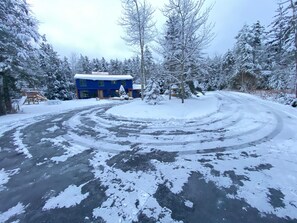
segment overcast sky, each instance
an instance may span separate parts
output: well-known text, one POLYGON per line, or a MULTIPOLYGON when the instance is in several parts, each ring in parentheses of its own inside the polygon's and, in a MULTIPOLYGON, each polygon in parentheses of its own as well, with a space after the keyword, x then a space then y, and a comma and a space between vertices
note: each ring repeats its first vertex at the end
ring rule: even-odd
MULTIPOLYGON (((123 59, 135 55, 120 37, 124 35, 122 28, 117 24, 121 15, 121 0, 26 0, 31 4, 33 13, 40 23, 39 28, 41 34, 46 34, 48 41, 61 56, 69 56, 74 53, 86 55, 92 58, 99 58, 104 57, 108 59, 115 58, 123 59)), ((210 55, 225 53, 229 47, 231 49, 235 41, 234 38, 244 24, 252 24, 258 20, 264 25, 268 25, 272 20, 275 13, 276 5, 276 0, 207 0, 208 3, 216 2, 210 16, 210 21, 215 23, 214 30, 216 37, 206 51, 210 55)), ((165 21, 160 10, 167 0, 148 0, 156 9, 156 20, 159 28, 163 27, 165 21)))

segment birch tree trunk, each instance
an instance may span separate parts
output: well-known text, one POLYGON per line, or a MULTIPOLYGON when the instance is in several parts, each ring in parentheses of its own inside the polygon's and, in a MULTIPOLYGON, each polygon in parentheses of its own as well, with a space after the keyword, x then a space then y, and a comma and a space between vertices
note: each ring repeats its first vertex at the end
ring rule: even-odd
POLYGON ((138 46, 140 51, 141 63, 140 61, 141 91, 141 95, 142 101, 144 98, 145 71, 144 58, 144 47, 147 43, 153 39, 154 35, 154 30, 155 24, 152 20, 154 11, 151 6, 152 5, 147 4, 145 0, 122 0, 123 9, 124 9, 123 13, 123 17, 121 18, 120 25, 123 26, 126 32, 126 37, 123 38, 128 44, 138 46))

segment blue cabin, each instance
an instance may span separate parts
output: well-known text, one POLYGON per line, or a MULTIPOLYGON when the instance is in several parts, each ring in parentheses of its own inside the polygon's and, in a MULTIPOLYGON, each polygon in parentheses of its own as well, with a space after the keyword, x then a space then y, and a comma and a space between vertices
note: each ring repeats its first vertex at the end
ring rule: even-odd
POLYGON ((94 73, 90 74, 76 74, 74 77, 76 85, 77 95, 78 99, 95 98, 101 98, 99 99, 114 97, 119 97, 119 90, 121 85, 123 86, 127 94, 131 97, 133 96, 133 85, 132 81, 133 77, 130 75, 110 75, 107 73, 94 73))

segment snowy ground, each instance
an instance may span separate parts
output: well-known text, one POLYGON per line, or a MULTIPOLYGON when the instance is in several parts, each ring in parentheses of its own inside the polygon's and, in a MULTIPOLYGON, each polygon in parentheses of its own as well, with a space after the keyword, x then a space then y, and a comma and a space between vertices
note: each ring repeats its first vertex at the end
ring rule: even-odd
POLYGON ((297 222, 297 157, 296 142, 297 110, 290 107, 262 100, 250 95, 228 92, 215 92, 199 98, 187 100, 183 106, 179 100, 165 101, 159 106, 149 106, 138 100, 131 102, 120 102, 84 100, 57 105, 35 105, 24 107, 24 114, 0 117, 0 222, 189 222, 297 222), (30 114, 29 108, 36 114, 30 114))

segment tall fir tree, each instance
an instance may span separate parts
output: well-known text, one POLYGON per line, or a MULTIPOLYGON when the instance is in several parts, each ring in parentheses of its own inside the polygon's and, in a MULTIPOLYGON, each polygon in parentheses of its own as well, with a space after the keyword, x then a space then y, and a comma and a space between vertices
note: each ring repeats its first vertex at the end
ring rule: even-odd
POLYGON ((0 76, 0 115, 4 115, 7 113, 12 111, 11 101, 11 97, 17 90, 17 82, 23 79, 24 75, 28 75, 31 69, 29 65, 31 61, 32 55, 36 49, 33 43, 39 40, 39 35, 37 31, 37 22, 32 15, 28 3, 23 0, 1 0, 0 3, 0 76))
POLYGON ((152 78, 153 74, 153 70, 154 64, 152 53, 147 45, 145 46, 144 55, 144 71, 145 73, 144 78, 145 76, 144 82, 145 86, 147 84, 147 80, 151 78, 152 78))
POLYGON ((295 34, 293 12, 294 7, 291 7, 291 1, 282 1, 284 2, 279 2, 273 22, 270 24, 269 28, 267 45, 268 59, 270 66, 271 74, 269 78, 269 85, 271 88, 283 90, 284 89, 293 89, 297 87, 295 87, 296 75, 296 66, 295 53, 296 49, 295 42, 295 34))
POLYGON ((239 32, 237 36, 236 35, 235 53, 236 61, 235 66, 236 70, 233 77, 232 78, 232 87, 235 88, 239 89, 243 91, 247 91, 253 88, 256 88, 256 75, 254 71, 253 54, 253 47, 251 46, 252 40, 252 36, 250 30, 250 28, 246 23, 239 32))
POLYGON ((107 61, 106 61, 104 57, 102 57, 100 61, 102 71, 101 69, 101 72, 109 72, 108 69, 109 65, 107 61))
POLYGON ((64 73, 66 69, 63 69, 62 62, 59 58, 57 53, 53 50, 53 47, 49 44, 45 42, 41 42, 40 64, 45 76, 46 82, 45 96, 49 99, 54 99, 67 100, 71 99, 70 89, 69 88, 69 84, 64 73))

